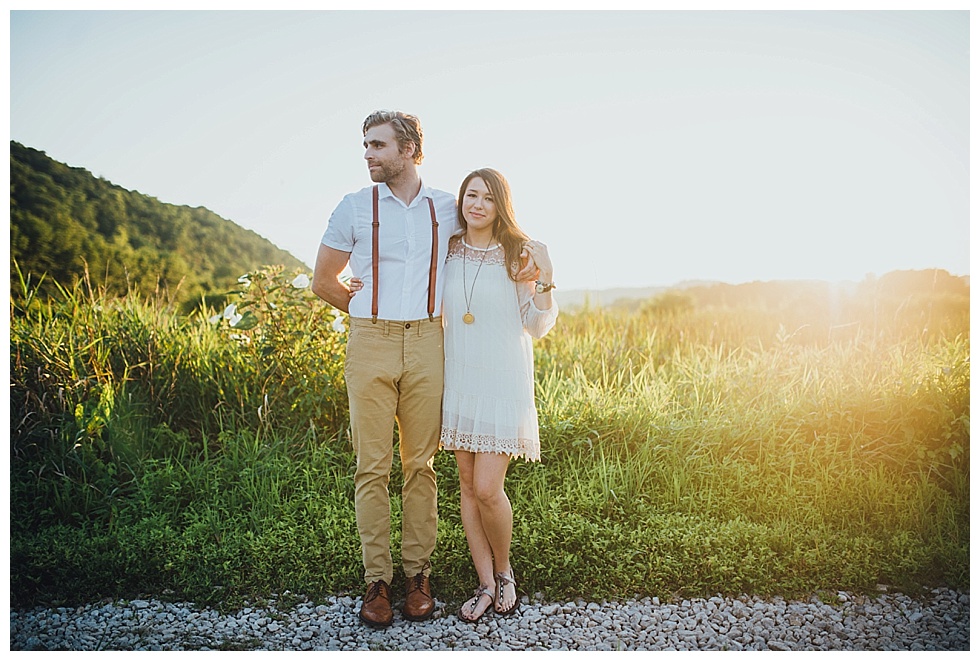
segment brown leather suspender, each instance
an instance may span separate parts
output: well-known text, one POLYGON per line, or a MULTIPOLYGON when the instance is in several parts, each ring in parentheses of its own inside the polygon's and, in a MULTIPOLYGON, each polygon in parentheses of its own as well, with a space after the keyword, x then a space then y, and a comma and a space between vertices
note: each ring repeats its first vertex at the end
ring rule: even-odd
POLYGON ((430 211, 430 215, 432 222, 432 237, 428 291, 428 314, 430 321, 432 321, 435 307, 436 274, 438 247, 438 224, 433 199, 431 197, 427 198, 430 211))
POLYGON ((378 185, 373 186, 372 201, 373 210, 372 231, 372 287, 373 291, 372 298, 372 323, 376 323, 378 314, 378 269, 379 255, 378 242, 379 232, 379 194, 378 185))
MULTIPOLYGON (((372 288, 372 323, 376 323, 378 314, 378 302, 379 280, 378 274, 379 252, 379 186, 374 185, 372 195, 372 275, 373 279, 372 288)), ((436 278, 438 247, 438 224, 434 204, 431 198, 427 198, 432 224, 432 237, 428 289, 428 314, 430 321, 434 321, 436 278)))

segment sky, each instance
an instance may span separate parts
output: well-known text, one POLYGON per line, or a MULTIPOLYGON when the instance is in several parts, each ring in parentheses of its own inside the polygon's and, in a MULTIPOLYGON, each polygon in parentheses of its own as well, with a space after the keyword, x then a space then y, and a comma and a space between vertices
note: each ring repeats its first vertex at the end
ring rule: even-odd
POLYGON ((402 110, 419 116, 424 130, 423 182, 454 193, 469 170, 493 166, 510 181, 518 221, 528 234, 548 245, 560 290, 663 286, 694 280, 741 282, 796 279, 853 280, 901 269, 943 268, 956 275, 969 275, 969 11, 921 11, 107 11, 10 11, 10 139, 162 202, 206 208, 267 238, 312 267, 329 214, 345 194, 370 185, 362 148, 361 122, 374 109, 402 110))

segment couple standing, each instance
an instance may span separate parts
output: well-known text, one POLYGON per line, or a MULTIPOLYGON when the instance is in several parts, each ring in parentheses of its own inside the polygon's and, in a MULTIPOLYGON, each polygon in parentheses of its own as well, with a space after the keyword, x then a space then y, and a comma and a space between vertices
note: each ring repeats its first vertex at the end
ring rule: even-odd
POLYGON ((402 470, 402 560, 406 581, 403 617, 418 621, 432 616, 435 605, 430 584, 430 559, 437 537, 437 493, 433 459, 440 446, 455 453, 460 479, 462 521, 480 585, 459 611, 461 619, 475 622, 490 608, 505 615, 519 606, 510 555, 513 510, 503 488, 510 457, 541 458, 534 395, 532 337, 541 337, 553 327, 559 310, 552 299, 553 267, 545 245, 528 239, 514 219, 509 186, 500 173, 487 168, 470 173, 462 183, 458 197, 424 186, 416 169, 422 160, 422 128, 416 116, 379 110, 363 122, 365 157, 374 186, 346 195, 330 217, 318 253, 312 289, 321 298, 351 316, 345 363, 353 443, 356 454, 355 509, 368 587, 358 617, 369 626, 384 627, 392 623, 389 480, 393 456, 393 427, 397 419, 402 470), (348 262, 354 275, 350 288, 339 279, 348 262))

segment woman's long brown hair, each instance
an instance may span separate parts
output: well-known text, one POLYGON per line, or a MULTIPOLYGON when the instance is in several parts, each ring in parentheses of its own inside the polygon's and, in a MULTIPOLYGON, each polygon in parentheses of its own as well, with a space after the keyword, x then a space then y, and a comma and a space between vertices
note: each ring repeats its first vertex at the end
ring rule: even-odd
POLYGON ((524 244, 529 238, 517 224, 512 204, 512 199, 509 184, 502 174, 490 168, 481 168, 470 173, 462 182, 458 198, 457 211, 458 222, 465 233, 467 225, 462 212, 462 203, 467 187, 471 180, 478 177, 482 179, 492 195, 496 213, 493 228, 493 236, 503 246, 509 278, 516 281, 516 274, 522 267, 520 257, 524 244))

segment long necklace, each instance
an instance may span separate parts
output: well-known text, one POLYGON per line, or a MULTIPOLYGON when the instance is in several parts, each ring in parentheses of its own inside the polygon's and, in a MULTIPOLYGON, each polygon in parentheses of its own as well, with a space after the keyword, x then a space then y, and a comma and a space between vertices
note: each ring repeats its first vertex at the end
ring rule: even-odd
POLYGON ((468 297, 466 291, 466 283, 465 266, 467 261, 466 256, 466 249, 468 245, 466 242, 465 237, 461 239, 464 247, 462 275, 463 279, 463 292, 466 305, 466 311, 462 317, 463 323, 470 324, 474 323, 475 319, 474 315, 470 311, 471 303, 476 280, 482 267, 486 254, 489 250, 490 244, 494 238, 493 235, 488 242, 487 248, 482 251, 481 258, 478 268, 470 287, 470 291, 468 297))

